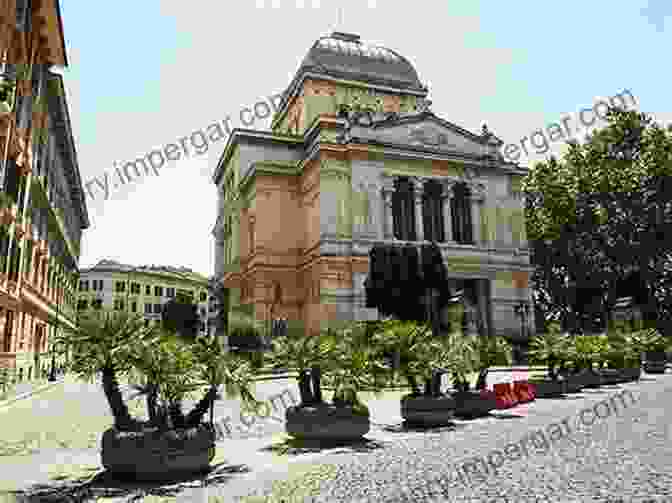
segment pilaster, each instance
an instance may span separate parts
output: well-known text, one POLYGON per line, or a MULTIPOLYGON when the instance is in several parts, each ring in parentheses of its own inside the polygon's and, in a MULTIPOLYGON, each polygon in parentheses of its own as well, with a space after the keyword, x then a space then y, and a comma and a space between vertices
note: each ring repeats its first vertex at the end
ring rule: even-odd
POLYGON ((394 177, 388 176, 382 177, 381 190, 382 202, 380 210, 382 221, 382 229, 383 239, 388 240, 394 239, 393 226, 392 198, 395 190, 394 183, 394 177))
POLYGON ((410 179, 413 186, 413 192, 415 207, 416 238, 416 240, 420 242, 424 241, 423 216, 422 200, 424 192, 424 180, 419 177, 411 177, 410 179))

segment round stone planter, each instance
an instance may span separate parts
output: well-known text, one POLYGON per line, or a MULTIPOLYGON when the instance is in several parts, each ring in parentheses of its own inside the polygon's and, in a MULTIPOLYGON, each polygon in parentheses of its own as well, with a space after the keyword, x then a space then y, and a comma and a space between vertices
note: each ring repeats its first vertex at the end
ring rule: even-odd
POLYGON ((463 418, 473 418, 485 416, 491 411, 496 409, 497 403, 495 397, 484 397, 478 392, 468 391, 455 393, 452 396, 455 401, 454 415, 463 418))
POLYGON ((565 381, 559 380, 555 381, 548 379, 550 380, 538 380, 536 381, 532 380, 528 381, 535 386, 536 393, 535 394, 536 398, 549 398, 562 396, 566 391, 565 381))
POLYGON ((456 401, 452 396, 446 395, 436 397, 418 396, 408 395, 401 398, 401 416, 408 425, 429 427, 438 426, 449 425, 455 413, 456 401))
POLYGON ((577 393, 581 392, 584 386, 581 380, 577 376, 571 375, 566 376, 564 381, 565 385, 565 393, 577 393))
POLYGON ((286 429, 287 433, 297 439, 310 440, 347 441, 360 439, 370 431, 370 415, 354 411, 352 407, 346 406, 338 406, 326 403, 315 406, 291 406, 286 411, 286 429))
POLYGON ((197 427, 183 430, 170 430, 162 432, 155 428, 134 432, 122 432, 112 427, 103 433, 101 458, 103 467, 116 475, 129 476, 136 480, 163 480, 178 477, 185 474, 207 471, 215 453, 215 429, 203 423, 197 427))
POLYGON ((641 367, 636 367, 638 368, 628 368, 622 369, 622 373, 627 382, 630 382, 639 380, 641 376, 641 367))
POLYGON ((619 384, 625 382, 627 379, 624 375, 621 369, 600 369, 600 375, 602 379, 602 383, 608 385, 619 384))
POLYGON ((583 383, 584 387, 589 388, 597 388, 603 384, 603 380, 601 376, 595 372, 589 371, 583 371, 578 375, 578 379, 583 383))

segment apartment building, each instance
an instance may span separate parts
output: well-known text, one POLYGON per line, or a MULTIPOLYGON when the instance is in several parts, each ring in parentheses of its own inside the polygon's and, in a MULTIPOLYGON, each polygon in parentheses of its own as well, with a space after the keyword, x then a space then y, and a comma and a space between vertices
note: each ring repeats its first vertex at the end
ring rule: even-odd
POLYGON ((209 334, 210 304, 209 279, 186 268, 151 265, 135 266, 121 263, 111 260, 102 260, 91 268, 81 270, 78 288, 77 312, 81 313, 100 308, 129 312, 143 315, 147 325, 160 322, 162 313, 163 305, 178 295, 185 295, 191 298, 198 307, 198 312, 201 319, 200 334, 209 334))
POLYGON ((51 369, 50 337, 65 326, 73 327, 76 320, 76 293, 82 231, 89 227, 89 223, 62 76, 53 70, 68 67, 59 0, 11 0, 0 3, 0 366, 10 367, 18 380, 42 377, 51 369))
POLYGON ((215 227, 215 278, 230 290, 230 309, 247 312, 264 321, 278 316, 304 323, 307 333, 313 333, 328 321, 378 319, 378 311, 366 308, 364 283, 369 269, 369 252, 375 243, 397 243, 412 246, 432 241, 439 245, 454 290, 464 291, 463 298, 478 331, 524 340, 532 333, 533 317, 528 279, 532 271, 525 233, 521 181, 527 170, 504 159, 499 150, 504 143, 485 127, 474 133, 432 113, 427 89, 410 61, 390 48, 363 43, 359 35, 337 32, 319 39, 311 46, 280 101, 269 131, 234 129, 212 178, 218 189, 219 202, 215 227))

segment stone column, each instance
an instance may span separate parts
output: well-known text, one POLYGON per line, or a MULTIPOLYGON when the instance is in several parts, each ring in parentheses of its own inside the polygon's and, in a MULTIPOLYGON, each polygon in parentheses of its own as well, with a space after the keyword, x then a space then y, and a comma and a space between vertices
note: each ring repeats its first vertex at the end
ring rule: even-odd
POLYGON ((393 224, 392 197, 395 189, 394 186, 394 179, 391 177, 385 177, 381 186, 382 202, 380 209, 381 219, 381 224, 378 228, 382 228, 382 235, 383 239, 388 240, 394 239, 393 224))
POLYGON ((415 206, 416 237, 416 241, 420 242, 424 241, 423 217, 422 198, 424 190, 424 180, 418 177, 412 177, 411 180, 413 184, 414 192, 413 191, 415 206))
POLYGON ((485 199, 485 186, 480 183, 475 183, 470 186, 472 201, 472 220, 474 244, 480 247, 483 243, 482 239, 481 212, 482 206, 485 199))
POLYGON ((455 182, 451 180, 447 180, 442 182, 443 188, 443 192, 442 196, 443 200, 443 208, 444 228, 445 242, 449 243, 454 241, 453 239, 452 226, 451 203, 453 196, 453 189, 455 182))

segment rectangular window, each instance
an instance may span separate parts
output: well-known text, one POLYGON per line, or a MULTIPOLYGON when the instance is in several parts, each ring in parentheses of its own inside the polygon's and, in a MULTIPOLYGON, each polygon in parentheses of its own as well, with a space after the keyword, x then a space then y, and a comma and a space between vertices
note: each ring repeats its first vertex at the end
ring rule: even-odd
POLYGON ((155 286, 155 296, 159 297, 163 296, 163 288, 160 286, 155 286))
POLYGON ((200 295, 200 302, 204 302, 207 301, 207 293, 205 292, 201 292, 200 295))
POLYGON ((162 305, 160 304, 154 304, 154 313, 157 314, 161 314, 162 310, 162 305))
POLYGON ((133 301, 131 305, 131 311, 135 313, 136 311, 137 313, 137 302, 133 301))
POLYGON ((115 285, 115 289, 117 293, 121 293, 125 291, 125 282, 123 281, 116 281, 115 285))
POLYGON ((145 303, 145 314, 151 314, 152 312, 152 304, 150 303, 145 303))
POLYGON ((131 293, 134 294, 140 294, 140 284, 138 283, 131 283, 131 293))
POLYGON ((144 295, 151 295, 151 287, 150 285, 146 285, 146 294, 144 295))
POLYGON ((80 285, 79 290, 82 291, 88 291, 89 289, 89 281, 87 280, 82 280, 81 282, 80 280, 80 285))
POLYGON ((101 309, 102 307, 102 299, 96 299, 92 301, 92 307, 95 309, 101 309))
POLYGON ((114 304, 114 309, 117 310, 124 310, 124 300, 122 299, 115 299, 114 304))
POLYGON ((175 296, 175 288, 167 288, 166 291, 166 296, 172 298, 176 297, 175 296))

